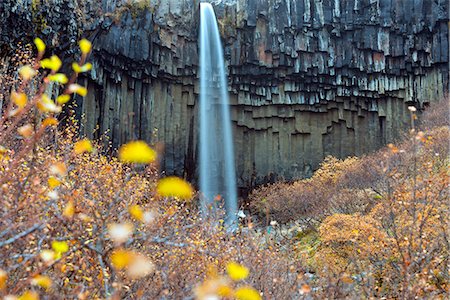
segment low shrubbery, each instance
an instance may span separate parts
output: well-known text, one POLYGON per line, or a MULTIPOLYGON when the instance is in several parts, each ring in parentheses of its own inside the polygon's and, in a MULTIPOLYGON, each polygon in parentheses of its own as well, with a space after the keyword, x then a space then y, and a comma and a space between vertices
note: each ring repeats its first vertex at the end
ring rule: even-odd
POLYGON ((298 241, 294 248, 303 264, 319 274, 319 278, 330 278, 329 292, 335 297, 355 297, 359 294, 365 297, 392 297, 406 299, 417 297, 445 298, 449 289, 449 243, 448 234, 449 194, 449 143, 448 100, 439 103, 424 114, 420 124, 424 131, 416 130, 416 109, 410 106, 412 127, 409 137, 397 145, 390 144, 387 148, 366 157, 341 160, 328 157, 312 178, 292 183, 280 183, 259 188, 251 196, 252 204, 261 214, 266 213, 280 222, 295 220, 306 226, 302 233, 297 237, 298 241))
POLYGON ((312 178, 290 183, 278 183, 257 189, 250 197, 252 209, 271 222, 271 230, 256 224, 250 215, 234 234, 226 233, 219 210, 216 216, 204 219, 199 212, 192 187, 180 177, 159 178, 156 161, 159 154, 143 141, 132 142, 118 149, 118 158, 105 156, 102 148, 94 142, 77 137, 77 124, 68 108, 63 127, 60 113, 73 94, 86 95, 86 89, 76 83, 76 75, 93 67, 85 62, 91 46, 87 41, 81 42, 80 62, 73 65, 74 75, 69 78, 58 71, 62 64, 57 57, 44 58, 45 45, 37 39, 38 57, 20 69, 20 77, 11 81, 12 93, 6 88, 1 99, 7 100, 0 123, 0 295, 9 299, 74 299, 120 298, 171 299, 195 298, 200 299, 233 298, 237 299, 362 298, 444 298, 448 290, 449 241, 448 236, 448 202, 449 132, 447 110, 431 108, 422 120, 423 132, 415 129, 416 110, 411 107, 413 128, 407 140, 365 157, 340 160, 329 156, 312 178), (290 221, 300 222, 301 227, 297 236, 286 236, 282 241, 272 232, 281 233, 290 221))

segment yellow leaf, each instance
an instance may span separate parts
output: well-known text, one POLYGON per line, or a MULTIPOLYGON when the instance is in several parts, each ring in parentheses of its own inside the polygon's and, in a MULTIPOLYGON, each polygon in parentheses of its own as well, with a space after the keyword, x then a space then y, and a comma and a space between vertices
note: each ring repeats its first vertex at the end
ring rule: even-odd
POLYGON ((235 292, 235 298, 239 300, 258 300, 262 299, 259 293, 254 289, 253 288, 244 286, 245 287, 239 287, 235 292))
POLYGON ((24 293, 17 299, 20 300, 39 300, 39 296, 37 292, 32 291, 28 291, 24 293))
POLYGON ((58 96, 56 100, 58 104, 62 105, 63 104, 67 103, 70 99, 71 98, 70 95, 64 94, 59 96, 58 96))
POLYGON ((65 273, 67 270, 67 266, 68 268, 67 264, 62 264, 64 265, 61 265, 60 269, 61 273, 65 273))
POLYGON ((109 224, 108 227, 108 232, 111 238, 115 243, 120 244, 125 242, 130 238, 132 234, 134 229, 133 225, 129 223, 125 223, 121 224, 113 223, 115 224, 109 224))
POLYGON ((49 118, 44 119, 42 123, 42 126, 46 127, 51 126, 58 125, 58 123, 57 119, 52 117, 47 117, 49 118))
POLYGON ((51 245, 53 250, 58 254, 62 254, 68 251, 69 250, 69 246, 68 246, 67 242, 63 241, 52 241, 51 245))
POLYGON ((35 285, 39 286, 45 289, 49 289, 50 288, 52 284, 52 279, 51 281, 50 277, 42 275, 36 275, 31 281, 32 284, 35 285))
POLYGON ((68 90, 71 93, 75 93, 83 97, 85 97, 87 94, 87 89, 84 87, 78 84, 70 84, 68 90))
POLYGON ((61 107, 57 106, 49 97, 48 95, 44 94, 43 94, 37 104, 37 108, 42 112, 51 112, 58 113, 61 111, 61 107))
POLYGON ((227 285, 220 285, 217 290, 217 294, 222 297, 225 298, 232 298, 233 294, 233 289, 227 285))
POLYGON ((5 147, 0 145, 0 154, 6 154, 8 151, 5 147))
POLYGON ((45 43, 41 39, 37 37, 37 38, 34 39, 34 42, 39 53, 43 53, 45 51, 46 47, 45 43))
POLYGON ((143 277, 153 272, 155 268, 153 263, 146 257, 144 255, 138 254, 134 254, 132 259, 128 266, 127 275, 132 278, 134 279, 143 277))
POLYGON ((86 39, 83 39, 79 41, 79 45, 82 53, 84 54, 88 54, 91 50, 92 45, 91 42, 86 39))
POLYGON ((63 162, 57 162, 52 165, 51 165, 49 170, 51 174, 61 176, 65 176, 67 173, 67 168, 63 162))
POLYGON ((343 275, 341 278, 341 281, 346 284, 352 284, 354 281, 351 277, 347 275, 343 275))
POLYGON ((54 55, 53 55, 49 58, 47 58, 40 61, 41 68, 50 69, 55 72, 57 72, 60 68, 62 64, 62 63, 58 56, 54 55))
POLYGON ((56 255, 54 251, 50 250, 46 249, 48 250, 43 250, 40 254, 41 259, 45 262, 48 263, 53 262, 56 256, 56 255))
POLYGON ((8 278, 7 274, 4 270, 0 269, 0 291, 6 288, 6 283, 8 278))
POLYGON ((129 163, 149 163, 154 162, 157 156, 156 152, 143 141, 134 141, 121 146, 119 150, 119 158, 122 162, 129 163))
POLYGON ((22 108, 26 106, 27 102, 27 97, 25 93, 21 93, 13 92, 11 94, 11 98, 14 103, 15 104, 20 108, 22 108))
POLYGON ((48 186, 52 189, 53 189, 61 184, 61 182, 57 179, 56 178, 51 176, 51 177, 48 178, 48 186))
POLYGON ((157 192, 160 196, 165 197, 176 197, 182 199, 188 199, 192 198, 193 194, 193 189, 189 183, 182 179, 174 176, 170 176, 162 179, 158 181, 157 188, 157 192))
POLYGON ((19 73, 22 78, 26 81, 27 81, 32 78, 32 77, 36 75, 36 70, 34 69, 29 65, 25 65, 19 69, 19 73))
POLYGON ((85 65, 81 66, 78 64, 74 62, 72 65, 73 70, 77 73, 87 72, 88 71, 92 69, 92 64, 90 63, 86 63, 85 65))
POLYGON ((66 84, 68 81, 68 79, 66 75, 62 73, 58 73, 50 75, 46 78, 48 78, 48 80, 56 82, 63 84, 66 84))
POLYGON ((71 218, 72 218, 75 212, 75 207, 73 201, 69 201, 63 211, 63 216, 70 219, 71 218))
POLYGON ((301 291, 302 294, 307 294, 311 292, 311 287, 307 284, 303 284, 300 291, 301 291))
POLYGON ((352 234, 357 235, 359 234, 359 230, 355 229, 351 231, 352 234))
POLYGON ((242 280, 248 277, 249 273, 249 270, 245 267, 241 265, 234 262, 229 262, 231 263, 228 263, 226 268, 228 276, 233 280, 236 281, 242 280))
POLYGON ((128 207, 128 210, 131 216, 137 220, 143 222, 144 220, 144 213, 140 206, 136 205, 131 205, 133 206, 128 207))
POLYGON ((46 127, 51 126, 58 125, 58 121, 57 119, 52 117, 47 117, 49 118, 44 119, 42 123, 42 126, 46 127))
POLYGON ((388 143, 388 147, 391 151, 391 152, 395 154, 399 152, 399 149, 394 145, 390 143, 389 145, 388 143))
POLYGON ((28 124, 22 126, 17 129, 18 133, 23 137, 28 138, 32 135, 34 131, 32 125, 28 124))
POLYGON ((118 249, 113 252, 110 258, 112 264, 115 268, 119 270, 123 269, 129 265, 132 261, 134 257, 134 253, 133 252, 122 249, 118 249))
POLYGON ((143 222, 146 224, 150 224, 154 222, 157 216, 157 213, 154 211, 145 211, 143 215, 143 222))
POLYGON ((196 297, 196 299, 200 300, 213 299, 219 299, 219 296, 229 298, 233 298, 233 294, 234 292, 231 287, 228 279, 223 277, 210 277, 203 282, 200 286, 198 286, 194 289, 194 293, 196 297))
POLYGON ((93 151, 93 147, 90 141, 91 140, 85 139, 79 141, 74 144, 74 151, 76 154, 80 154, 86 152, 91 152, 93 151))

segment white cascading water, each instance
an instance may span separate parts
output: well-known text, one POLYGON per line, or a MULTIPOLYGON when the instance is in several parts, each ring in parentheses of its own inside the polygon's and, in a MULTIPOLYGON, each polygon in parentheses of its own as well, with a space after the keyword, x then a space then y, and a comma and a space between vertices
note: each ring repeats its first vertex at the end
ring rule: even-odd
POLYGON ((234 154, 227 84, 225 73, 223 51, 214 10, 210 3, 200 3, 200 131, 200 138, 199 142, 200 152, 199 170, 201 199, 203 212, 207 214, 211 209, 215 209, 216 203, 219 198, 224 200, 228 225, 235 224, 237 209, 237 193, 234 154))

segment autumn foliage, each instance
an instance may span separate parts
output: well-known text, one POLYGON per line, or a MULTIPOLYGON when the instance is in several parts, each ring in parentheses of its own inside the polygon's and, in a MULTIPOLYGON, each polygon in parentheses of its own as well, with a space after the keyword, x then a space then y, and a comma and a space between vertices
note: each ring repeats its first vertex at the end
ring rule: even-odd
MULTIPOLYGON (((79 136, 77 123, 69 106, 73 95, 85 96, 88 90, 77 83, 77 75, 94 67, 88 61, 91 43, 84 39, 79 44, 78 61, 72 64, 72 75, 68 76, 60 72, 63 62, 55 55, 46 55, 46 45, 37 38, 33 47, 20 57, 21 65, 13 74, 2 75, 2 111, 0 125, 0 296, 9 299, 245 299, 403 298, 445 298, 449 290, 448 188, 449 178, 449 125, 447 111, 432 107, 422 116, 411 106, 411 130, 404 139, 366 157, 339 159, 328 156, 311 178, 289 183, 279 183, 258 188, 249 197, 251 212, 242 213, 238 230, 230 234, 224 225, 223 212, 219 209, 216 215, 206 216, 199 212, 195 189, 181 177, 159 177, 158 169, 159 153, 144 141, 132 141, 116 150, 104 149, 104 145, 79 136)), ((448 106, 448 100, 439 106, 448 106)))
POLYGON ((230 236, 223 224, 222 213, 210 218, 202 218, 198 211, 192 186, 181 178, 175 177, 159 178, 157 167, 159 154, 144 141, 133 141, 119 148, 116 157, 106 156, 102 145, 78 136, 77 121, 73 119, 69 105, 73 94, 86 95, 86 88, 76 83, 77 73, 89 71, 92 65, 86 62, 91 46, 85 39, 80 42, 79 62, 72 64, 73 73, 70 77, 58 72, 63 64, 55 54, 45 58, 46 45, 36 38, 37 59, 25 57, 19 70, 11 75, 11 89, 2 94, 5 100, 0 125, 0 202, 0 296, 10 299, 53 299, 186 298, 209 299, 220 295, 237 299, 261 299, 261 295, 287 295, 294 291, 298 281, 297 277, 290 279, 291 289, 272 286, 273 280, 288 282, 285 273, 292 265, 286 257, 278 255, 278 247, 272 243, 261 245, 259 235, 254 231, 239 231, 230 236), (274 266, 278 271, 270 272, 274 266))
POLYGON ((369 298, 390 297, 406 299, 415 298, 445 298, 449 291, 449 241, 448 237, 449 193, 449 142, 450 136, 448 110, 449 103, 447 99, 432 107, 422 116, 419 127, 415 124, 418 120, 416 108, 411 107, 411 130, 403 142, 396 145, 392 144, 376 153, 360 158, 349 158, 342 160, 327 158, 312 178, 292 183, 282 183, 261 187, 251 195, 252 205, 260 214, 269 213, 269 218, 287 222, 295 220, 303 229, 294 248, 302 262, 324 279, 328 278, 328 295, 333 298, 354 297, 359 294, 369 298))

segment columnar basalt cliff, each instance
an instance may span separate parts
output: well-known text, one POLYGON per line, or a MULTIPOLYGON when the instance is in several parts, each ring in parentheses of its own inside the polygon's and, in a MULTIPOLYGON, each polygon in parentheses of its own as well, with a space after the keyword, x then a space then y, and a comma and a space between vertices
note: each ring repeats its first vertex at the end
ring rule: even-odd
MULTIPOLYGON (((342 157, 370 152, 395 139, 407 126, 409 118, 407 106, 412 105, 422 108, 428 103, 443 97, 449 87, 449 0, 229 0, 214 3, 223 37, 228 74, 239 187, 248 187, 282 178, 291 179, 310 175, 326 155, 342 157)), ((88 17, 77 28, 92 39, 95 50, 91 58, 96 68, 83 80, 90 92, 85 99, 78 99, 84 134, 95 138, 106 131, 114 147, 130 139, 142 139, 152 142, 162 141, 165 147, 161 165, 166 172, 196 178, 198 111, 198 1, 159 0, 147 2, 105 1, 97 6, 85 3, 81 8, 88 17)))

